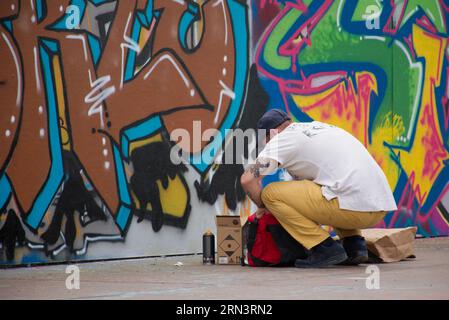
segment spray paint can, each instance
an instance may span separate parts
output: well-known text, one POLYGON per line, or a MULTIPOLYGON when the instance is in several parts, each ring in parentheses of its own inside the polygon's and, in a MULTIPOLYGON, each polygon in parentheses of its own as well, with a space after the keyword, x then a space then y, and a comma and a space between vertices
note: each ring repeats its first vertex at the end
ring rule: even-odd
POLYGON ((213 233, 209 230, 207 230, 203 235, 203 264, 209 264, 207 265, 215 264, 215 237, 213 233))

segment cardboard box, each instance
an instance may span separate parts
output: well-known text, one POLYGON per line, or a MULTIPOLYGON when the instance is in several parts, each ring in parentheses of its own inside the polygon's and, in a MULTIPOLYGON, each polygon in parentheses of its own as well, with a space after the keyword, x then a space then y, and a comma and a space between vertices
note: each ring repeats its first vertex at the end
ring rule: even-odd
POLYGON ((241 265, 242 259, 242 225, 241 220, 239 216, 221 215, 216 216, 217 236, 217 264, 224 264, 241 265))

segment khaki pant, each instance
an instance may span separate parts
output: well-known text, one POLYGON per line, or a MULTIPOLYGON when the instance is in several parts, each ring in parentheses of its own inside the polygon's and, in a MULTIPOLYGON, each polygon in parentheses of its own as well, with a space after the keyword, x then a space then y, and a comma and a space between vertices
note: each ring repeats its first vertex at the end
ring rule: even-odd
POLYGON ((329 201, 321 194, 321 186, 309 180, 301 180, 297 181, 276 182, 268 184, 262 191, 262 200, 265 206, 277 219, 284 228, 300 243, 308 249, 310 249, 329 237, 329 233, 323 229, 320 225, 325 225, 332 226, 340 238, 343 238, 356 235, 361 235, 360 229, 368 228, 373 226, 382 220, 386 216, 386 211, 372 212, 362 212, 340 209, 337 197, 329 201))

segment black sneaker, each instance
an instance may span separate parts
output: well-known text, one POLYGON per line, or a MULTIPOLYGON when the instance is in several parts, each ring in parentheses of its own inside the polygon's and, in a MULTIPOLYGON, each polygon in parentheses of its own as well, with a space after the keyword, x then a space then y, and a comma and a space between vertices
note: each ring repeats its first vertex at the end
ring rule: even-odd
POLYGON ((311 249, 311 255, 306 259, 297 259, 295 262, 295 267, 300 268, 304 268, 325 267, 338 264, 344 261, 348 258, 343 246, 329 237, 325 240, 316 246, 311 249))
POLYGON ((345 250, 348 257, 346 260, 341 263, 341 265, 358 265, 364 263, 368 261, 368 253, 365 240, 363 237, 356 235, 358 236, 353 236, 341 239, 341 242, 345 250))

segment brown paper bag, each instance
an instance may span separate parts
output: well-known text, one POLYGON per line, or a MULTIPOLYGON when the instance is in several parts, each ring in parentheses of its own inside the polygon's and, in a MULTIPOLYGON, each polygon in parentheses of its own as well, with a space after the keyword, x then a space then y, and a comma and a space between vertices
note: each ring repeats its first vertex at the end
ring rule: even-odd
POLYGON ((417 230, 416 226, 415 227, 401 228, 385 229, 375 228, 362 230, 362 235, 365 239, 370 256, 370 262, 395 262, 410 258, 414 258, 414 242, 417 230))

